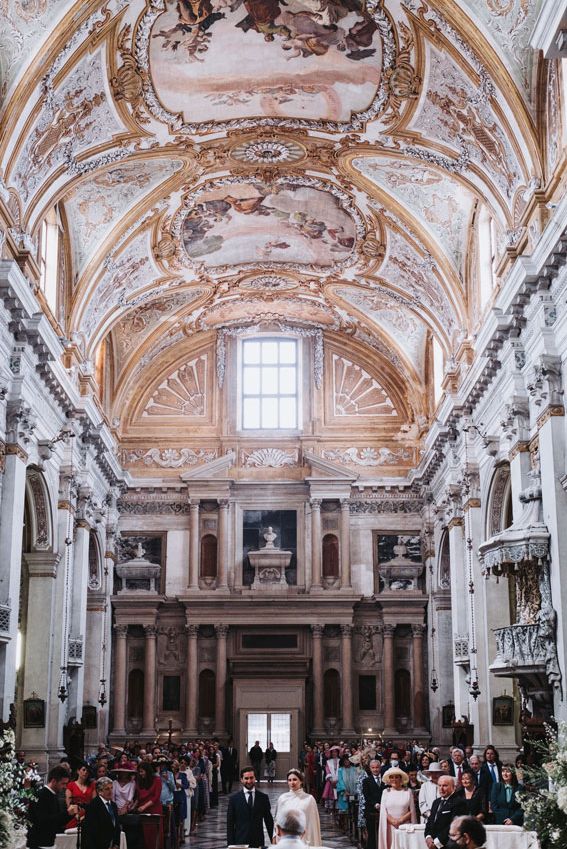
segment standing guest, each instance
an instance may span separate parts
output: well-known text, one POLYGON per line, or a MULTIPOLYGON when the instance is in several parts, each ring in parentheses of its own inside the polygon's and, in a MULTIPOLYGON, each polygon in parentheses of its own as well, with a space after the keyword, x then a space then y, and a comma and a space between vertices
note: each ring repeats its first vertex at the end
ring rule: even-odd
POLYGON ((210 805, 211 808, 218 807, 219 793, 219 780, 221 765, 222 762, 218 742, 215 742, 212 747, 209 748, 209 759, 211 764, 210 805))
POLYGON ((449 833, 450 838, 455 846, 462 847, 465 849, 485 849, 486 834, 486 830, 483 824, 475 818, 465 816, 458 817, 452 822, 449 833))
POLYGON ((449 831, 451 823, 455 817, 466 815, 466 804, 464 799, 455 792, 455 778, 449 775, 443 775, 438 782, 439 798, 433 802, 431 813, 426 824, 424 834, 427 847, 441 849, 446 846, 449 840, 449 831))
POLYGON ((264 793, 256 789, 256 773, 252 766, 242 768, 240 774, 242 789, 229 797, 227 815, 227 844, 246 844, 253 847, 264 847, 266 843, 264 836, 264 823, 271 843, 273 835, 273 818, 271 813, 269 797, 264 793))
POLYGON ((482 791, 478 786, 474 775, 472 771, 467 769, 462 774, 461 786, 460 792, 467 804, 467 816, 476 818, 480 820, 484 820, 486 815, 485 807, 486 803, 484 795, 482 791))
POLYGON ((257 784, 260 780, 261 765, 263 757, 263 751, 260 745, 258 739, 254 745, 249 752, 249 758, 255 773, 257 784))
POLYGON ((424 752, 419 756, 418 763, 418 767, 417 778, 420 784, 427 780, 427 778, 424 774, 425 770, 429 769, 429 765, 430 766, 434 759, 430 752, 424 752))
POLYGON ((339 821, 339 826, 343 829, 348 814, 349 806, 349 795, 351 795, 351 788, 348 774, 351 770, 351 764, 349 756, 345 754, 340 759, 340 764, 338 772, 338 779, 336 787, 337 793, 337 809, 339 821))
POLYGON ((316 786, 316 757, 312 747, 306 744, 305 747, 305 753, 304 757, 305 771, 304 773, 305 777, 305 788, 306 792, 310 793, 316 797, 317 793, 316 786))
POLYGON ((95 792, 95 782, 91 780, 89 767, 86 763, 80 765, 77 770, 77 774, 75 780, 69 782, 66 789, 66 805, 70 818, 66 826, 67 829, 75 828, 84 816, 87 807, 93 799, 95 792), (71 808, 77 812, 72 813, 71 808))
POLYGON ((510 764, 506 764, 501 767, 502 781, 494 784, 491 789, 490 800, 491 807, 494 817, 496 825, 515 825, 522 826, 524 819, 524 812, 516 796, 518 785, 514 769, 510 764))
POLYGON ((159 846, 163 846, 163 807, 161 801, 162 782, 159 775, 155 775, 153 765, 149 762, 141 762, 137 769, 137 797, 138 803, 137 810, 140 815, 150 815, 159 816, 159 820, 148 821, 143 820, 143 836, 145 849, 154 849, 158 832, 159 832, 159 846))
POLYGON ((501 781, 501 766, 498 753, 494 746, 490 745, 485 748, 483 755, 484 762, 481 767, 480 772, 480 783, 488 799, 489 798, 493 784, 497 783, 501 781))
POLYGON ((378 849, 391 849, 394 842, 394 832, 401 825, 408 822, 416 823, 417 819, 412 792, 407 788, 408 780, 407 773, 398 767, 392 767, 383 774, 382 779, 386 789, 382 792, 378 837, 378 849))
POLYGON ((393 748, 390 753, 389 757, 383 765, 382 770, 382 775, 391 768, 398 768, 405 769, 401 761, 399 749, 393 748))
POLYGON ((81 830, 81 843, 82 849, 119 849, 121 829, 119 821, 117 805, 112 801, 113 781, 108 777, 101 777, 96 782, 96 795, 88 806, 85 815, 81 830))
POLYGON ((375 759, 370 761, 369 765, 370 775, 362 780, 361 793, 363 797, 364 807, 364 826, 367 832, 366 849, 376 849, 377 845, 377 831, 379 819, 380 803, 383 790, 383 785, 380 773, 381 771, 381 760, 375 759))
POLYGON ((325 809, 332 812, 335 808, 337 797, 337 792, 336 788, 338 781, 338 772, 340 764, 339 757, 340 746, 334 745, 329 750, 329 756, 326 761, 325 766, 325 782, 322 795, 325 805, 325 809))
POLYGON ((456 784, 457 788, 461 786, 461 782, 462 774, 467 765, 464 758, 464 753, 462 749, 458 747, 454 747, 451 751, 451 758, 449 759, 450 773, 456 780, 456 784))
POLYGON ((236 772, 238 760, 237 751, 233 744, 233 739, 229 738, 227 746, 221 748, 222 761, 221 762, 221 779, 222 791, 225 795, 231 792, 236 772))
POLYGON ((417 768, 410 768, 407 773, 408 777, 408 789, 412 791, 413 795, 415 808, 418 810, 418 805, 419 793, 421 785, 417 778, 417 768))
POLYGON ((186 839, 189 835, 191 830, 192 814, 192 800, 196 786, 196 780, 192 772, 189 768, 187 757, 180 757, 180 773, 185 776, 185 781, 186 785, 185 789, 186 801, 185 807, 186 811, 185 821, 183 825, 183 833, 186 839))
MULTIPOLYGON (((68 818, 68 811, 61 811, 57 797, 58 793, 66 789, 69 779, 69 773, 66 768, 59 765, 52 768, 48 774, 46 785, 40 789, 36 800, 31 802, 28 814, 30 824, 27 836, 27 846, 31 849, 41 849, 54 846, 57 833, 62 833, 65 829, 66 822, 68 818)), ((76 815, 78 808, 69 813, 76 815)))
POLYGON ((418 804, 421 816, 421 822, 427 823, 433 803, 439 797, 438 784, 439 778, 444 774, 440 766, 437 762, 433 762, 428 769, 424 771, 425 780, 420 789, 418 799, 418 804))
POLYGON ((451 773, 450 771, 451 767, 449 760, 450 759, 441 759, 439 762, 440 767, 442 772, 448 775, 452 774, 451 773))
POLYGON ((281 849, 308 849, 308 844, 303 841, 305 830, 305 817, 301 810, 285 809, 280 813, 276 819, 276 830, 278 847, 281 849))
POLYGON ((473 774, 475 778, 477 784, 480 788, 481 782, 481 768, 482 764, 481 760, 479 756, 474 754, 469 757, 469 767, 473 774))
POLYGON ((304 775, 299 769, 292 769, 287 773, 288 791, 280 796, 277 800, 275 818, 278 819, 285 808, 302 811, 305 817, 304 840, 312 846, 321 846, 322 841, 321 836, 319 813, 314 797, 303 790, 304 775))
POLYGON ((176 838, 174 845, 185 843, 185 821, 187 817, 187 795, 186 791, 189 785, 186 773, 181 770, 179 761, 175 759, 172 763, 172 771, 175 787, 173 797, 173 810, 176 838))
POLYGON ((276 773, 277 752, 274 747, 273 742, 269 742, 268 748, 266 750, 264 755, 266 764, 265 771, 265 776, 269 784, 273 784, 276 773))

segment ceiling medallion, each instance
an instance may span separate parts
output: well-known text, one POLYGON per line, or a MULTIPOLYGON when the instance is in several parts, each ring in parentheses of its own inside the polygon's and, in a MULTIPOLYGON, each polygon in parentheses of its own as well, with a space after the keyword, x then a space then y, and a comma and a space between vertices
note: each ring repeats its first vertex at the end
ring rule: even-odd
POLYGON ((297 281, 274 275, 263 275, 261 276, 245 280, 240 283, 240 288, 245 290, 260 291, 267 291, 271 292, 287 290, 297 288, 297 281))
POLYGON ((296 162, 304 157, 304 152, 300 146, 294 143, 285 141, 286 142, 271 140, 273 141, 255 141, 243 143, 232 149, 231 156, 238 161, 248 163, 254 163, 271 164, 296 162))

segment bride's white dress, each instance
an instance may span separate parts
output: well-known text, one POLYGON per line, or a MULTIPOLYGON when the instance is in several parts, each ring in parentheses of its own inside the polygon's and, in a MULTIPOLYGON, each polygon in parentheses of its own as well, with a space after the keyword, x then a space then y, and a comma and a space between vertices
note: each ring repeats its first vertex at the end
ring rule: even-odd
POLYGON ((303 840, 313 846, 321 847, 321 834, 319 814, 316 802, 313 796, 300 789, 296 791, 289 791, 281 795, 277 801, 274 819, 277 819, 278 814, 286 808, 298 810, 302 810, 306 818, 306 830, 303 840))

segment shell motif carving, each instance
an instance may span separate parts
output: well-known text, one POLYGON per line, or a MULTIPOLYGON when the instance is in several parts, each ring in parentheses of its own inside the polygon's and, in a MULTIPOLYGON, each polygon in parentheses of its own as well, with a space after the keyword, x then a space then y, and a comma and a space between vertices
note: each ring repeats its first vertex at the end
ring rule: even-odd
POLYGON ((298 461, 298 454, 297 450, 286 451, 274 448, 259 449, 249 453, 244 451, 241 452, 241 465, 249 467, 271 467, 275 468, 279 467, 296 465, 298 461))
POLYGON ((156 416, 203 416, 205 412, 207 356, 203 355, 180 367, 163 381, 153 393, 143 412, 143 417, 156 416))
POLYGON ((370 415, 391 416, 396 416, 397 412, 391 400, 379 383, 362 368, 339 356, 333 354, 334 404, 334 415, 339 416, 366 416, 370 415))

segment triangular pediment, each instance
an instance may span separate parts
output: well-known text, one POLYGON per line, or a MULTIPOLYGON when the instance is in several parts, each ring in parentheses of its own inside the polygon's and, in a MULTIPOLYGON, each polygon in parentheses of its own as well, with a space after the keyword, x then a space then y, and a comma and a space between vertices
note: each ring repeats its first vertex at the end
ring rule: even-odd
POLYGON ((304 461, 311 466, 312 474, 307 480, 314 479, 324 478, 325 480, 332 479, 343 481, 355 482, 359 476, 351 472, 347 471, 342 467, 322 458, 312 452, 304 451, 304 461))
POLYGON ((235 461, 235 452, 231 450, 224 455, 216 459, 199 466, 196 468, 184 473, 180 476, 184 482, 188 482, 196 480, 215 479, 219 479, 226 478, 235 461))

